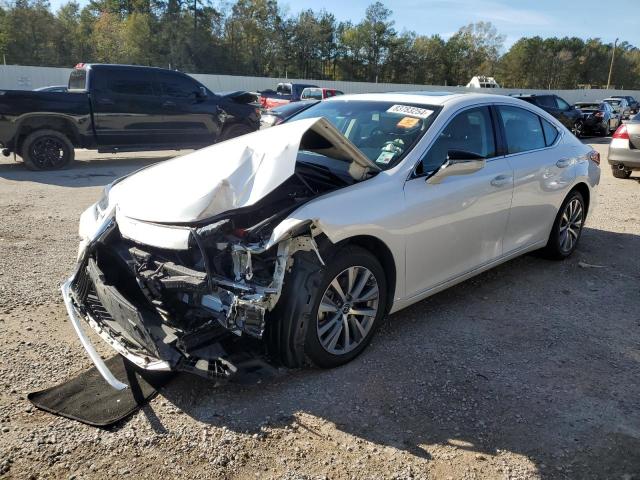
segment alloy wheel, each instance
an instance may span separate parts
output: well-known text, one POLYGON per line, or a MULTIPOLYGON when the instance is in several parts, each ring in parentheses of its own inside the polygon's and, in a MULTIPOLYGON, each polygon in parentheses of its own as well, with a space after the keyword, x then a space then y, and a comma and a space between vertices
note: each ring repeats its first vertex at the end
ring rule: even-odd
POLYGON ((52 168, 56 168, 65 163, 66 147, 64 143, 58 139, 54 137, 45 136, 37 139, 30 147, 30 156, 33 162, 41 169, 52 168))
POLYGON ((577 121, 573 126, 572 130, 571 130, 574 135, 578 138, 579 138, 583 135, 584 125, 582 121, 577 121))
POLYGON ((373 273, 368 269, 362 266, 352 266, 339 273, 326 288, 318 308, 317 321, 317 335, 321 345, 328 352, 335 355, 343 355, 355 349, 365 339, 372 328, 378 312, 379 298, 378 283, 373 273))
POLYGON ((566 253, 571 252, 578 240, 581 230, 584 218, 584 211, 582 203, 578 198, 573 198, 566 206, 562 215, 558 232, 559 236, 559 242, 561 250, 566 253))

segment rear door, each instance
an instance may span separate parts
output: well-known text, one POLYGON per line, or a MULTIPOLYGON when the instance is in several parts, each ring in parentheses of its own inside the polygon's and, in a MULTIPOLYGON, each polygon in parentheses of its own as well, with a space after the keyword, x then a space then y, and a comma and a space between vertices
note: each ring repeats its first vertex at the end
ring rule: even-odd
POLYGON ((160 95, 155 85, 152 71, 145 69, 109 67, 107 68, 96 68, 92 71, 91 90, 95 128, 99 147, 117 148, 155 146, 165 143, 163 135, 163 113, 160 95))
POLYGON ((504 253, 508 254, 537 243, 546 241, 559 206, 567 192, 575 177, 575 162, 572 151, 558 143, 561 133, 553 124, 529 110, 514 106, 503 105, 498 107, 500 127, 504 134, 507 150, 507 158, 513 170, 514 178, 513 200, 504 242, 504 253))
POLYGON ((221 124, 216 96, 212 94, 203 95, 201 84, 187 75, 177 72, 158 70, 155 75, 156 81, 160 91, 163 121, 162 128, 165 141, 174 145, 195 147, 213 144, 219 135, 221 124))

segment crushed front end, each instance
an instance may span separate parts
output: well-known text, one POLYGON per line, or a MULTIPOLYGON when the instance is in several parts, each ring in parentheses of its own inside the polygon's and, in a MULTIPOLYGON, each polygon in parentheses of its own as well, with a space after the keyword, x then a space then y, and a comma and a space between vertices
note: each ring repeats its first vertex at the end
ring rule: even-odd
POLYGON ((306 251, 324 265, 315 240, 321 233, 315 220, 295 218, 294 212, 305 203, 338 189, 347 187, 370 177, 369 161, 322 117, 282 126, 270 133, 256 132, 144 169, 107 186, 102 199, 83 213, 80 220, 80 246, 76 272, 61 288, 70 319, 82 343, 103 376, 117 389, 124 386, 112 377, 81 328, 86 322, 113 348, 141 368, 187 371, 211 377, 230 377, 236 370, 227 347, 240 339, 261 340, 280 297, 287 273, 294 265, 297 251, 306 251), (225 158, 218 163, 211 158, 225 158))
POLYGON ((281 293, 286 271, 291 268, 294 253, 301 250, 315 253, 322 262, 314 237, 316 228, 310 222, 299 226, 278 243, 268 245, 273 228, 311 195, 308 186, 293 178, 273 196, 251 209, 232 212, 210 222, 188 226, 154 225, 158 231, 179 231, 186 235, 183 248, 168 248, 132 240, 121 233, 128 220, 122 217, 122 225, 117 224, 115 212, 100 211, 99 203, 84 213, 82 223, 103 222, 96 235, 82 243, 76 272, 63 288, 69 314, 86 348, 78 318, 87 323, 118 352, 141 368, 185 371, 209 377, 231 377, 237 369, 229 356, 230 346, 239 342, 240 337, 262 339, 268 314, 276 305, 281 293))

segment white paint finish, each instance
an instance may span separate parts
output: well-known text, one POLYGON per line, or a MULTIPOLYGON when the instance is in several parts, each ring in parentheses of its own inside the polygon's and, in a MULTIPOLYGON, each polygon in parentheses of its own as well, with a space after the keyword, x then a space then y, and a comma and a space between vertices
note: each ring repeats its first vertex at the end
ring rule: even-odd
POLYGON ((402 232, 406 239, 406 296, 410 297, 480 265, 499 258, 503 254, 502 242, 509 215, 513 190, 512 183, 513 173, 509 162, 503 157, 489 160, 483 169, 472 174, 447 177, 437 184, 426 183, 424 177, 409 180, 404 187, 405 194, 404 219, 402 232), (503 185, 495 186, 491 183, 498 176, 510 180, 503 185))
POLYGON ((525 153, 508 156, 508 160, 513 168, 514 176, 514 189, 512 206, 508 225, 504 240, 504 252, 509 253, 548 238, 556 214, 570 187, 574 185, 576 174, 576 165, 578 157, 586 154, 588 148, 581 144, 573 145, 569 138, 553 147, 525 153), (559 167, 556 162, 567 160, 558 164, 567 166, 559 167))
MULTIPOLYGON (((577 182, 584 181, 592 188, 599 182, 599 168, 583 157, 591 148, 582 144, 550 116, 538 108, 508 97, 497 98, 487 94, 439 96, 396 94, 371 94, 353 98, 421 104, 441 105, 442 109, 430 129, 400 164, 369 179, 324 195, 303 205, 275 228, 267 245, 274 246, 295 227, 307 222, 313 223, 334 243, 361 235, 371 236, 383 242, 393 254, 396 270, 396 287, 392 312, 425 296, 487 267, 544 244, 561 201, 577 182), (415 164, 428 149, 442 129, 455 114, 464 109, 491 103, 513 105, 530 110, 555 124, 562 133, 555 146, 538 151, 487 160, 484 168, 471 174, 445 178, 440 184, 430 184, 421 179, 409 179, 415 164), (515 177, 515 188, 508 182, 492 182, 498 177, 515 177), (568 167, 560 168, 555 164, 566 157, 570 159, 568 167)), ((246 151, 256 151, 274 130, 278 139, 293 132, 299 137, 313 123, 311 118, 238 138, 228 150, 221 144, 164 164, 144 170, 115 185, 111 190, 110 205, 118 204, 118 220, 125 235, 142 243, 171 248, 187 248, 188 233, 177 240, 169 240, 171 227, 140 225, 132 228, 130 218, 138 215, 148 222, 177 218, 182 223, 198 217, 211 200, 201 201, 229 174, 236 175, 229 185, 241 186, 255 181, 258 170, 252 156, 243 162, 229 155, 235 154, 242 158, 246 151), (218 165, 208 154, 212 151, 227 153, 224 159, 235 166, 227 170, 213 168, 218 165), (245 161, 252 168, 238 169, 245 161), (174 164, 165 171, 161 166, 174 164)), ((284 143, 276 142, 269 154, 275 157, 261 173, 262 187, 243 197, 255 202, 291 174, 296 156, 289 150, 297 147, 296 139, 290 138, 284 143)), ((221 203, 215 207, 218 212, 227 204, 221 203)))

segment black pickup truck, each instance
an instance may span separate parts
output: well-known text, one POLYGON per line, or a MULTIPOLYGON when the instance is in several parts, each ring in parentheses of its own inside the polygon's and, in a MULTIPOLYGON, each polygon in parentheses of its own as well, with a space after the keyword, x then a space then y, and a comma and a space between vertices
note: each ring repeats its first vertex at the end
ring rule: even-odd
POLYGON ((193 78, 181 72, 150 67, 96 64, 78 64, 70 75, 67 93, 9 90, 0 91, 0 148, 5 157, 15 152, 29 169, 38 170, 62 168, 74 160, 74 147, 97 150, 101 152, 116 152, 199 148, 259 129, 260 114, 254 103, 258 98, 247 92, 235 92, 219 95, 212 92, 193 78))

